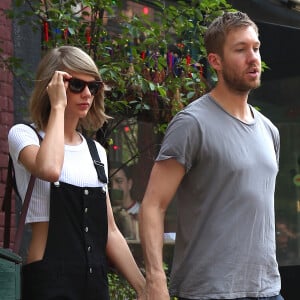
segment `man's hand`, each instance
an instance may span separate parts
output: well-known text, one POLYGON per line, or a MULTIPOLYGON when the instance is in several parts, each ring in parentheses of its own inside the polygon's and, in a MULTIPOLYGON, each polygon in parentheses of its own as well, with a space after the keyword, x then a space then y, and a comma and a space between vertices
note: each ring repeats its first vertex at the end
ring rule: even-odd
POLYGON ((156 280, 154 281, 146 280, 145 300, 170 300, 170 298, 167 286, 166 281, 162 280, 156 280))

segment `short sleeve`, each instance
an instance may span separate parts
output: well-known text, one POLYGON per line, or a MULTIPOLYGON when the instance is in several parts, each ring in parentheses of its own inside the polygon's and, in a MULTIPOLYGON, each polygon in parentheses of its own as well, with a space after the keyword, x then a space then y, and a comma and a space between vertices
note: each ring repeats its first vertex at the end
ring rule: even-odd
POLYGON ((12 127, 9 131, 8 136, 9 152, 10 154, 17 163, 19 156, 19 155, 22 149, 23 149, 27 146, 31 145, 35 145, 39 146, 40 143, 37 135, 32 128, 24 124, 17 124, 12 127))
POLYGON ((182 111, 175 116, 169 125, 162 143, 161 148, 157 157, 156 161, 166 160, 167 159, 174 158, 181 164, 185 167, 186 172, 188 172, 192 165, 194 160, 196 160, 199 153, 199 149, 201 142, 201 131, 198 123, 194 116, 186 112, 182 111))

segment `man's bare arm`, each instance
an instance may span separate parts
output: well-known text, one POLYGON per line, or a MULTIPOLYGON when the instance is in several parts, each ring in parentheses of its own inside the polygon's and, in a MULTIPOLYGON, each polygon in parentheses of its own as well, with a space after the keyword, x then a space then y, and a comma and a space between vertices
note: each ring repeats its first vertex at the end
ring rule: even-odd
POLYGON ((173 197, 185 173, 184 167, 174 159, 167 159, 169 160, 160 161, 155 163, 151 173, 148 185, 141 207, 139 214, 140 234, 144 257, 146 270, 146 289, 147 299, 151 299, 162 300, 170 298, 167 287, 166 276, 163 267, 163 256, 162 252, 163 246, 164 222, 165 212, 173 197))

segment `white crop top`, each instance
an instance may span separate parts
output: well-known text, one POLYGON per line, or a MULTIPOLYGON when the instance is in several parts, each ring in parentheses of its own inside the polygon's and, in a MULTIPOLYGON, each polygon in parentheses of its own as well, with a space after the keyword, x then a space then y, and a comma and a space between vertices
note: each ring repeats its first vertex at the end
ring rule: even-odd
MULTIPOLYGON (((59 180, 70 184, 82 187, 94 187, 103 186, 107 189, 107 185, 98 180, 97 173, 92 160, 86 140, 82 135, 82 143, 75 146, 65 145, 65 153, 63 166, 59 180)), ((36 134, 29 126, 22 124, 17 124, 11 128, 8 135, 9 151, 12 158, 16 176, 17 187, 23 202, 30 177, 30 174, 18 160, 20 151, 27 146, 32 145, 39 145, 39 140, 36 134)), ((39 179, 36 179, 25 223, 49 221, 50 189, 50 183, 39 179)), ((100 159, 104 165, 106 176, 108 173, 107 158, 105 150, 99 143, 96 143, 100 159)), ((40 130, 40 134, 43 138, 46 134, 40 130)))

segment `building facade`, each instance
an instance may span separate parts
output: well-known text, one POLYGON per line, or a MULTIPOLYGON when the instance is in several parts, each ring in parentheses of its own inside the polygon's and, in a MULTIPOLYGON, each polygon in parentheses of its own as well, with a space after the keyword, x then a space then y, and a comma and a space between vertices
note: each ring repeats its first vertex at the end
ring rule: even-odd
MULTIPOLYGON (((14 121, 14 113, 13 90, 13 77, 11 73, 8 69, 5 60, 13 55, 12 21, 4 16, 4 10, 10 8, 11 2, 10 0, 8 1, 1 1, 0 6, 0 40, 1 42, 0 47, 3 51, 0 55, 0 66, 1 70, 0 75, 0 142, 0 205, 2 205, 2 200, 4 195, 5 189, 7 169, 8 159, 8 151, 7 136, 9 128, 11 127, 14 121)), ((3 239, 4 214, 0 211, 0 246, 2 245, 3 239)), ((11 235, 14 236, 15 218, 15 210, 13 206, 13 213, 12 218, 13 222, 11 235)))

